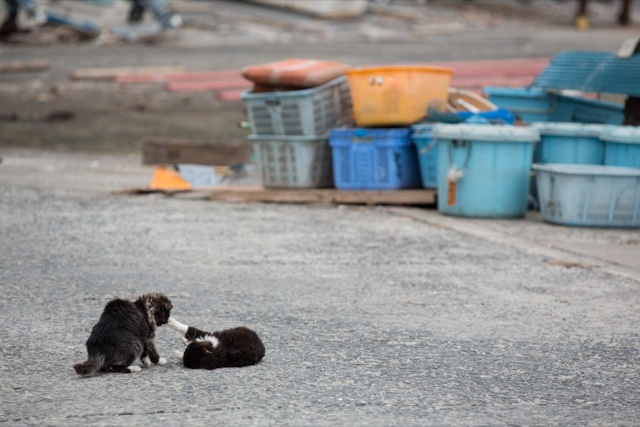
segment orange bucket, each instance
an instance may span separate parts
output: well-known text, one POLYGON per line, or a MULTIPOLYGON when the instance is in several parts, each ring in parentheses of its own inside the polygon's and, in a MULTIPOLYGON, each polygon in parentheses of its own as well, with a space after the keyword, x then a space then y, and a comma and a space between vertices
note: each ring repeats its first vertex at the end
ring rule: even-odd
POLYGON ((416 123, 426 117, 429 104, 435 100, 446 103, 448 99, 448 90, 452 75, 452 70, 447 68, 429 66, 409 65, 407 66, 391 66, 348 69, 346 73, 351 93, 354 111, 354 120, 358 126, 387 126, 408 125, 416 123))

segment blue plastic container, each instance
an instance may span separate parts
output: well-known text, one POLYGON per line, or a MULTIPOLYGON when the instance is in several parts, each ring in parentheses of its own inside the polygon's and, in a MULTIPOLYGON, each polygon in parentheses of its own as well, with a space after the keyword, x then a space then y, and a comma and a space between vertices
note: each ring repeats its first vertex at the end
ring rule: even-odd
POLYGON ((640 168, 640 127, 628 126, 617 126, 615 127, 609 127, 602 132, 601 137, 604 143, 604 165, 640 168))
POLYGON ((549 121, 551 116, 556 109, 555 104, 556 100, 555 96, 540 88, 533 87, 523 88, 499 87, 484 87, 483 90, 488 97, 490 101, 498 106, 511 112, 515 115, 516 119, 528 123, 549 121))
POLYGON ((614 103, 572 96, 562 95, 551 93, 539 87, 512 88, 508 87, 483 87, 484 92, 488 95, 490 101, 500 107, 512 112, 518 120, 528 123, 539 122, 570 122, 621 125, 624 119, 624 106, 614 103))
POLYGON ((433 135, 438 141, 438 210, 442 213, 457 216, 493 218, 513 218, 522 217, 526 214, 530 181, 529 177, 533 156, 533 145, 539 138, 539 131, 528 127, 516 127, 505 125, 479 125, 465 124, 451 125, 439 124, 434 127, 433 135))
POLYGON ((412 125, 412 140, 416 147, 419 163, 423 188, 433 189, 437 188, 437 179, 438 175, 437 164, 438 157, 437 140, 433 139, 433 124, 412 125))
POLYGON ((540 132, 540 141, 536 146, 534 153, 534 163, 594 164, 604 164, 604 144, 600 139, 600 135, 605 125, 553 122, 548 123, 536 123, 531 125, 540 132))
POLYGON ((392 128, 384 129, 356 128, 354 129, 332 129, 329 133, 329 142, 332 149, 333 167, 335 186, 339 189, 363 189, 376 190, 414 188, 419 188, 421 184, 419 165, 415 148, 411 142, 410 128, 392 128))
POLYGON ((559 122, 568 122, 585 123, 604 124, 621 125, 624 120, 624 106, 620 104, 573 96, 559 95, 554 95, 556 98, 556 106, 555 110, 550 116, 550 121, 559 122))
POLYGON ((601 165, 551 164, 533 164, 540 195, 540 209, 543 220, 550 223, 574 226, 607 227, 640 227, 640 169, 601 165))

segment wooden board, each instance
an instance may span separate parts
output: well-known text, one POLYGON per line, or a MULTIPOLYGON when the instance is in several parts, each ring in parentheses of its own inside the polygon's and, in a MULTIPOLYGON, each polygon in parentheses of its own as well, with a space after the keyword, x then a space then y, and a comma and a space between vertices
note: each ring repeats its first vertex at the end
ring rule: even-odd
POLYGON ((244 202, 281 203, 306 204, 320 203, 339 204, 392 205, 430 205, 435 203, 435 190, 400 190, 382 191, 376 190, 364 191, 329 189, 270 189, 259 187, 233 187, 218 187, 199 192, 208 200, 244 202))
POLYGON ((143 142, 142 152, 144 165, 192 164, 219 166, 227 166, 239 162, 248 163, 251 159, 253 148, 249 145, 237 145, 223 144, 200 141, 166 140, 167 141, 153 140, 143 142))
POLYGON ((374 190, 365 191, 329 189, 268 189, 259 187, 222 186, 216 187, 196 189, 191 191, 160 191, 148 189, 135 189, 119 191, 120 194, 142 194, 159 193, 181 198, 248 203, 314 204, 350 204, 373 205, 408 205, 415 206, 436 205, 436 190, 421 189, 409 190, 390 190, 386 191, 374 190))

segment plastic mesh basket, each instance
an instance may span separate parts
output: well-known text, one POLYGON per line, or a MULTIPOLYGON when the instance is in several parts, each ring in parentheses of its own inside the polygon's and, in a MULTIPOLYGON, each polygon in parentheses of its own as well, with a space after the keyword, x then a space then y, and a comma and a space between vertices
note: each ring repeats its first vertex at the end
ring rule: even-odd
POLYGON ((346 77, 342 76, 315 88, 295 91, 257 93, 248 92, 242 93, 242 98, 245 103, 254 135, 266 135, 313 136, 324 135, 330 128, 342 126, 347 124, 351 121, 352 107, 351 97, 346 77))
POLYGON ((331 150, 326 138, 319 137, 249 136, 255 150, 260 171, 263 186, 269 188, 324 188, 333 186, 331 160, 331 150))
POLYGON ((329 134, 329 140, 332 150, 334 170, 334 176, 336 187, 340 189, 389 189, 414 188, 420 187, 420 174, 416 151, 410 140, 410 132, 409 128, 385 129, 359 129, 332 129, 329 134))
POLYGON ((534 164, 542 219, 552 223, 575 226, 614 227, 640 227, 640 169, 598 165, 560 164, 534 164))

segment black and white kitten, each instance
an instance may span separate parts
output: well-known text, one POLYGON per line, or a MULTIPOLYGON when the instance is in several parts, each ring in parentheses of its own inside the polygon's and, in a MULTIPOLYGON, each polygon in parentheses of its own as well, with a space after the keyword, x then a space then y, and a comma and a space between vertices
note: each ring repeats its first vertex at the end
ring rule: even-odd
POLYGON ((115 299, 107 303, 99 320, 93 327, 86 344, 89 359, 83 363, 74 365, 75 371, 81 375, 87 375, 99 371, 129 373, 142 371, 140 367, 133 363, 138 359, 148 366, 152 363, 162 365, 166 363, 165 359, 160 357, 155 346, 155 332, 158 326, 166 324, 170 316, 170 312, 173 307, 170 300, 162 293, 149 293, 140 296, 136 301, 129 301, 121 299, 115 299))
POLYGON ((257 334, 249 328, 243 327, 238 327, 210 333, 185 325, 170 317, 167 323, 170 327, 183 335, 183 340, 187 347, 182 355, 184 366, 191 369, 205 369, 210 370, 228 367, 243 367, 256 364, 262 360, 265 354, 265 347, 257 334))

